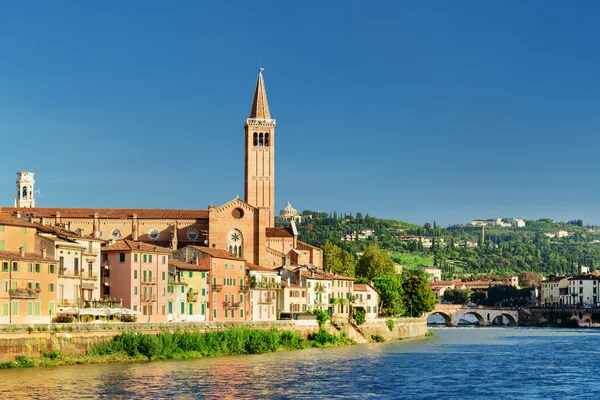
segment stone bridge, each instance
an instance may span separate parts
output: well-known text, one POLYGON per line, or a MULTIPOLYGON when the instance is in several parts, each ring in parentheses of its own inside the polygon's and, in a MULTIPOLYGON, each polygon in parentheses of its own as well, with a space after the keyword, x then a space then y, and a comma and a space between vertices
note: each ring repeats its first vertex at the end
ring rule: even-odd
POLYGON ((480 326, 492 325, 495 319, 499 317, 506 317, 508 320, 510 325, 517 325, 519 321, 519 310, 490 307, 470 307, 458 305, 438 304, 433 311, 425 314, 425 318, 431 315, 441 315, 444 319, 446 323, 446 326, 457 326, 461 318, 466 315, 472 315, 476 317, 480 326))

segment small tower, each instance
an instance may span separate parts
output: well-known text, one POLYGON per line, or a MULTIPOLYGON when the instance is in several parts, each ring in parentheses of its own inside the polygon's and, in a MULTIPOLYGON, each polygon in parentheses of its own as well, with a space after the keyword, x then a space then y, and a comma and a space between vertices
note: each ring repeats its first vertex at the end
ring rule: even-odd
POLYGON ((15 207, 24 208, 35 208, 34 191, 34 186, 35 182, 34 177, 34 173, 30 172, 17 172, 17 178, 16 183, 17 195, 15 201, 15 207))

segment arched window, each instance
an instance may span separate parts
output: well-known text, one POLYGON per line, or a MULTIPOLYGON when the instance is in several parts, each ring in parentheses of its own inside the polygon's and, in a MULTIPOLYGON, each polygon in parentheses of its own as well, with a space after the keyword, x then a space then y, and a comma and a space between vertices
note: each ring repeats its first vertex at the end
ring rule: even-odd
POLYGON ((243 235, 238 229, 234 229, 228 233, 228 240, 229 244, 226 249, 231 253, 240 257, 242 257, 243 251, 243 235))
POLYGON ((253 144, 254 146, 258 146, 258 135, 255 131, 253 135, 253 144))
POLYGON ((264 140, 264 145, 268 147, 269 145, 270 147, 270 144, 269 133, 265 133, 264 140))
POLYGON ((25 199, 27 199, 27 188, 25 185, 23 188, 23 196, 21 196, 25 199))
POLYGON ((259 148, 260 146, 264 146, 264 140, 263 133, 260 133, 259 136, 258 144, 259 148))

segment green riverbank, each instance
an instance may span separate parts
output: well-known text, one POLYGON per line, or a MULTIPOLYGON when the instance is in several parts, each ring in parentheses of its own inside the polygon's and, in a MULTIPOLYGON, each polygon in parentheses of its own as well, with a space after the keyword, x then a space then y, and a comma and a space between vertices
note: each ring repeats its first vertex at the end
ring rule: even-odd
POLYGON ((333 335, 322 329, 315 333, 311 333, 305 340, 298 331, 280 331, 276 329, 265 330, 244 328, 233 328, 229 329, 206 332, 176 330, 172 333, 165 331, 159 334, 140 334, 133 332, 125 332, 108 342, 98 345, 82 355, 64 355, 57 351, 46 352, 40 357, 17 356, 16 360, 0 363, 0 369, 13 368, 27 368, 37 366, 58 366, 63 365, 141 361, 167 359, 189 359, 230 355, 256 354, 286 350, 294 350, 306 348, 348 345, 357 344, 354 340, 347 337, 345 332, 341 331, 339 336, 333 335))

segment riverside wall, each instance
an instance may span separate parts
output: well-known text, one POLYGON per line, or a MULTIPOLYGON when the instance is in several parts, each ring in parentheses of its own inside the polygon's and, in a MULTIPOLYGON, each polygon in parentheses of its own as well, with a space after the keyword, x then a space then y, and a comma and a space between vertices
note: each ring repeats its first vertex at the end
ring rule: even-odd
MULTIPOLYGON (((98 324, 92 323, 13 325, 0 325, 0 362, 15 360, 16 356, 38 357, 48 352, 58 351, 66 355, 80 355, 124 332, 137 332, 141 334, 159 333, 166 330, 173 331, 177 329, 186 330, 196 330, 201 332, 238 327, 243 327, 253 329, 265 329, 294 330, 299 332, 305 337, 319 329, 315 320, 302 321, 236 322, 174 323, 106 323, 98 324)), ((359 326, 358 331, 366 340, 356 337, 358 342, 364 342, 368 340, 374 335, 379 334, 387 340, 421 337, 427 332, 426 320, 414 318, 394 319, 394 329, 390 331, 386 325, 385 320, 372 321, 359 326)), ((328 331, 336 331, 329 327, 328 331)))

